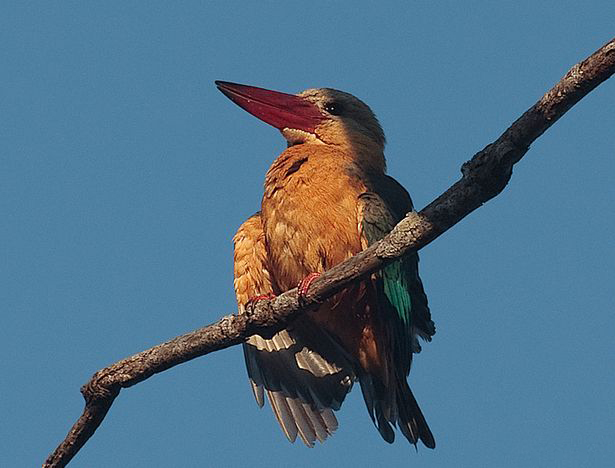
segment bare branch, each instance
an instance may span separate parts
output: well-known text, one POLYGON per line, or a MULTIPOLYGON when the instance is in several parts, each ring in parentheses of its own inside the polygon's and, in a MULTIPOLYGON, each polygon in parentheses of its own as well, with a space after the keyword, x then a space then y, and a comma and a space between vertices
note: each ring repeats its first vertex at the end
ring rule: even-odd
POLYGON ((548 92, 516 121, 495 141, 479 152, 462 167, 462 178, 435 200, 418 213, 412 213, 402 220, 386 238, 350 259, 327 271, 312 284, 305 305, 299 304, 296 289, 289 291, 270 301, 260 301, 255 308, 245 315, 230 315, 211 325, 181 336, 125 359, 97 372, 81 390, 86 402, 83 414, 73 426, 65 439, 48 458, 43 467, 64 467, 93 434, 102 421, 121 389, 137 384, 155 374, 200 356, 241 343, 250 335, 259 334, 268 337, 280 330, 297 315, 315 306, 355 280, 380 269, 388 263, 411 251, 421 249, 477 208, 501 192, 511 178, 513 165, 523 157, 531 144, 576 103, 615 72, 615 37, 589 57, 575 66, 548 92))

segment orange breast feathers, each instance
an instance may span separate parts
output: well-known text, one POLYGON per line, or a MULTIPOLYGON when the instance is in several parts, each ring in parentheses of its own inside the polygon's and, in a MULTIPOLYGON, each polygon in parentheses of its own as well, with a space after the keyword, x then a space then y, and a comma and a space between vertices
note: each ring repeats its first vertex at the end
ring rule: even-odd
POLYGON ((234 247, 234 287, 239 307, 243 308, 248 301, 252 298, 274 292, 268 268, 268 260, 265 245, 265 240, 260 215, 257 213, 245 221, 238 230, 233 239, 234 247))
POLYGON ((279 289, 283 291, 293 288, 310 272, 321 272, 350 257, 362 250, 357 223, 357 196, 368 189, 360 180, 352 175, 356 170, 352 157, 343 152, 325 145, 304 145, 289 148, 276 159, 267 174, 262 207, 262 217, 268 256, 272 274, 279 289))
MULTIPOLYGON (((277 290, 284 291, 294 288, 307 275, 313 272, 322 272, 351 257, 363 249, 358 226, 358 196, 369 189, 361 181, 361 170, 350 155, 331 146, 305 144, 287 149, 273 164, 267 175, 261 213, 272 282, 277 290)), ((377 337, 383 333, 374 307, 370 281, 366 281, 342 291, 324 304, 316 312, 309 314, 314 321, 325 328, 342 342, 346 351, 358 359, 364 369, 386 379, 387 369, 385 354, 377 337)))

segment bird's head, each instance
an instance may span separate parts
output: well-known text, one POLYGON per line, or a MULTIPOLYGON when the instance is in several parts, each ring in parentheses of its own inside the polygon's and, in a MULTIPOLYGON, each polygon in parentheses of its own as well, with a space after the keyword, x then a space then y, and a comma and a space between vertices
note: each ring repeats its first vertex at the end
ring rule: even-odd
POLYGON ((309 89, 296 95, 288 94, 256 87, 220 81, 215 82, 220 91, 245 110, 258 118, 280 130, 289 145, 308 143, 345 146, 360 152, 376 152, 382 154, 385 142, 384 133, 375 115, 367 105, 349 93, 328 88, 309 89))

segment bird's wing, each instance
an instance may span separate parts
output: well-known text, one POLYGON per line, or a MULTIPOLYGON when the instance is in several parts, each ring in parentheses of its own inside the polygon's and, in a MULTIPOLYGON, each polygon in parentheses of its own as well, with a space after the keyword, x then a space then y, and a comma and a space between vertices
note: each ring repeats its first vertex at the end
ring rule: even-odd
MULTIPOLYGON (((281 331, 269 339, 254 334, 243 346, 247 370, 257 403, 262 407, 266 392, 275 415, 288 439, 293 442, 298 434, 306 446, 313 446, 315 440, 324 441, 338 426, 333 410, 338 409, 352 385, 354 377, 351 366, 338 345, 306 318, 298 318, 292 327, 281 331)), ((243 223, 234 237, 234 285, 240 312, 245 311, 245 306, 251 298, 275 292, 268 266, 265 240, 259 212, 243 223)))
MULTIPOLYGON (((382 437, 390 443, 395 439, 391 425, 397 425, 408 440, 415 445, 420 438, 428 448, 436 446, 432 434, 406 380, 409 373, 413 354, 421 351, 417 336, 429 341, 435 331, 421 281, 418 275, 418 255, 413 253, 388 265, 373 277, 372 284, 376 291, 379 315, 384 327, 390 355, 387 360, 392 368, 389 382, 381 382, 370 375, 360 375, 359 379, 368 410, 382 437)), ((381 239, 388 234, 406 212, 412 209, 411 201, 404 189, 389 177, 379 184, 379 194, 368 192, 361 194, 358 201, 358 223, 362 244, 366 247, 381 239)))
MULTIPOLYGON (((417 336, 429 342, 435 333, 435 325, 431 318, 428 302, 418 270, 419 257, 417 252, 407 255, 402 259, 393 263, 383 270, 382 274, 386 295, 394 306, 401 320, 406 326, 402 328, 407 335, 404 343, 411 343, 412 352, 419 353, 421 348, 417 336)), ((369 245, 384 237, 407 214, 413 210, 412 201, 407 191, 394 179, 386 174, 371 183, 375 193, 363 195, 360 207, 366 215, 362 222, 365 237, 369 245)), ((408 366, 406 373, 410 370, 408 366)))

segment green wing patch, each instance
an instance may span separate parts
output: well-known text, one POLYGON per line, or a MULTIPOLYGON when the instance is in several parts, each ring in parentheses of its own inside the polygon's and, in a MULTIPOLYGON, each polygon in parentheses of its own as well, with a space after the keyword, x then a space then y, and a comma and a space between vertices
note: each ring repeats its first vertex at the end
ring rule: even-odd
MULTIPOLYGON (((429 341, 435 330, 429 311, 426 299, 418 273, 418 257, 415 253, 394 262, 385 267, 378 275, 377 287, 382 298, 380 301, 381 311, 385 318, 393 344, 396 361, 406 375, 409 371, 413 352, 420 352, 420 346, 417 339, 417 335, 429 341)), ((382 198, 373 192, 367 192, 359 195, 359 221, 361 225, 363 235, 369 246, 388 234, 395 225, 397 221, 382 198)))

